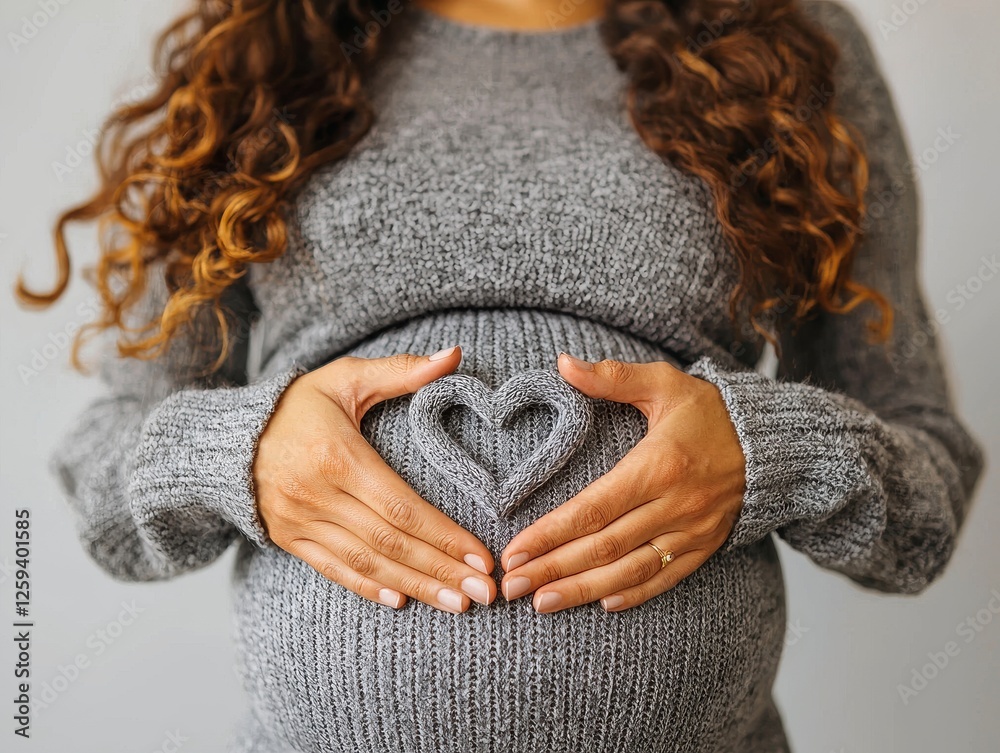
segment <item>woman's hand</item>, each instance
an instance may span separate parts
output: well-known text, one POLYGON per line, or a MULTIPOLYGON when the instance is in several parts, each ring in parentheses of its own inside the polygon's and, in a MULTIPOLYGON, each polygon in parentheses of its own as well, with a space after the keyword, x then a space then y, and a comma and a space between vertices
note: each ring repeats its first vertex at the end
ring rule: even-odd
POLYGON ((470 597, 486 605, 496 597, 492 555, 481 541, 418 495, 383 459, 359 432, 362 418, 374 404, 408 393, 457 368, 462 356, 457 347, 427 357, 403 354, 377 359, 342 357, 295 379, 284 391, 259 440, 253 471, 259 515, 272 542, 303 560, 327 578, 368 599, 397 608, 405 603, 406 595, 455 614, 467 610, 470 597))
POLYGON ((540 612, 556 611, 598 600, 607 611, 628 609, 670 589, 702 565, 725 541, 741 510, 745 488, 745 457, 721 394, 715 386, 663 362, 643 364, 606 360, 591 364, 562 353, 558 363, 560 373, 573 386, 591 397, 632 404, 645 414, 648 424, 648 434, 608 473, 516 535, 505 548, 500 560, 506 572, 501 584, 508 601, 534 591, 533 606, 540 612), (665 566, 650 542, 674 557, 665 566))

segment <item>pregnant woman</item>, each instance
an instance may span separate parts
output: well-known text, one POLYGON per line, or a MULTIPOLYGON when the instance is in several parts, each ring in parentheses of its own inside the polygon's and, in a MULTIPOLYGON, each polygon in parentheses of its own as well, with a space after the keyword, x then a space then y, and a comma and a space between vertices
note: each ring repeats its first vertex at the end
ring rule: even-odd
POLYGON ((894 104, 865 35, 849 12, 831 2, 687 0, 519 1, 205 0, 167 32, 157 53, 164 73, 159 90, 115 114, 101 150, 103 187, 93 199, 63 215, 56 234, 61 276, 53 292, 19 292, 37 303, 55 301, 71 276, 62 230, 67 221, 101 219, 109 228, 93 279, 104 303, 102 372, 111 394, 93 403, 55 449, 52 464, 78 517, 84 547, 110 574, 125 580, 167 579, 210 563, 238 541, 234 579, 239 667, 251 704, 231 749, 261 753, 339 751, 754 753, 789 750, 772 691, 786 624, 782 575, 772 534, 864 587, 916 594, 941 574, 955 547, 982 465, 980 450, 956 416, 919 284, 917 194, 894 104), (777 376, 755 370, 768 340, 776 345, 777 376))

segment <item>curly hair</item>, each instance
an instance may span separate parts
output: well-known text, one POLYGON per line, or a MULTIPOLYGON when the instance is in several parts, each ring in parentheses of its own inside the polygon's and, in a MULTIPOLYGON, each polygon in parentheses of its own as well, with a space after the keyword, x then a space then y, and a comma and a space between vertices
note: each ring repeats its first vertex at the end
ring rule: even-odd
MULTIPOLYGON (((148 266, 163 261, 169 297, 163 311, 139 327, 140 338, 117 343, 120 355, 151 359, 204 310, 216 321, 217 351, 211 370, 224 364, 231 338, 222 296, 253 265, 278 258, 287 246, 286 209, 315 168, 346 156, 376 118, 364 91, 365 73, 377 64, 382 26, 370 23, 392 0, 198 0, 195 8, 163 31, 154 47, 159 87, 145 99, 119 107, 107 118, 95 147, 101 186, 90 199, 61 213, 54 227, 58 280, 50 293, 33 293, 18 279, 17 294, 23 302, 46 306, 60 297, 69 282, 70 264, 64 233, 69 221, 100 221, 102 248, 93 279, 102 301, 101 315, 77 332, 70 361, 80 369, 79 349, 88 331, 127 326, 122 317, 143 295, 148 266), (366 31, 365 45, 351 48, 359 27, 366 31)), ((850 278, 851 263, 861 235, 868 167, 859 135, 833 113, 836 43, 808 19, 795 0, 608 0, 600 35, 617 66, 626 73, 628 115, 647 147, 711 188, 717 217, 739 266, 739 282, 730 295, 730 315, 735 321, 746 303, 751 328, 776 345, 778 328, 805 320, 819 310, 844 314, 869 300, 881 315, 868 323, 871 336, 886 338, 892 326, 892 309, 882 294, 850 278)))

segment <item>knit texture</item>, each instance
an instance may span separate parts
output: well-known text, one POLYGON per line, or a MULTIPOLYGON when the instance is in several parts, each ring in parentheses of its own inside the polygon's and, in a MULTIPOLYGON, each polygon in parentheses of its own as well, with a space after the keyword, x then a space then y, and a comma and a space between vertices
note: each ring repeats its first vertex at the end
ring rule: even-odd
MULTIPOLYGON (((223 370, 211 379, 194 378, 194 331, 153 362, 113 358, 109 342, 101 363, 108 394, 87 407, 52 453, 52 461, 91 557, 122 580, 160 580, 209 564, 237 540, 234 635, 250 708, 230 747, 233 752, 421 751, 766 753, 789 750, 772 692, 785 632, 784 588, 773 533, 823 566, 876 590, 917 594, 942 573, 954 549, 984 462, 979 446, 957 418, 918 279, 918 202, 907 149, 889 90, 864 32, 846 8, 830 2, 808 2, 807 11, 841 43, 835 106, 862 134, 870 159, 869 226, 855 264, 856 277, 885 293, 895 307, 895 331, 887 348, 864 341, 866 311, 818 318, 782 344, 787 357, 774 378, 754 370, 763 342, 730 324, 727 298, 739 277, 705 185, 662 161, 643 145, 623 112, 622 75, 600 44, 596 22, 549 32, 518 32, 463 25, 410 6, 390 22, 381 61, 367 83, 379 121, 345 160, 318 170, 295 199, 285 255, 257 266, 226 300, 243 336, 223 370), (250 470, 259 437, 288 383, 335 357, 430 352, 458 343, 464 348, 458 372, 370 409, 360 425, 368 442, 418 493, 481 539, 496 557, 515 534, 610 470, 646 434, 646 420, 634 406, 585 397, 559 377, 554 365, 560 350, 589 360, 667 361, 719 387, 747 459, 744 507, 723 547, 678 586, 633 609, 608 614, 596 602, 551 614, 536 614, 528 597, 451 614, 412 600, 399 611, 362 599, 272 543, 259 522, 250 470)), ((166 289, 154 273, 140 314, 163 307, 166 289)))
POLYGON ((566 382, 556 371, 529 370, 512 377, 494 392, 480 380, 465 374, 446 375, 418 390, 409 407, 409 430, 412 440, 435 469, 469 498, 485 505, 488 512, 498 517, 507 517, 518 504, 560 470, 585 438, 591 419, 591 400, 566 382), (519 410, 536 404, 552 406, 556 413, 549 435, 502 479, 479 463, 448 434, 441 422, 442 414, 448 409, 467 405, 491 427, 503 430, 519 410))
MULTIPOLYGON (((665 596, 621 613, 607 613, 596 603, 548 615, 536 614, 529 598, 473 606, 457 616, 414 601, 397 612, 352 594, 276 547, 241 549, 236 580, 237 644, 245 663, 240 672, 255 701, 249 736, 265 730, 277 740, 298 750, 515 751, 747 750, 744 741, 775 717, 770 692, 786 632, 782 580, 772 539, 715 557, 665 596)), ((496 557, 517 532, 610 470, 647 432, 646 418, 636 407, 572 394, 549 374, 561 348, 591 360, 605 357, 638 362, 673 359, 668 351, 591 320, 532 309, 463 309, 428 314, 396 325, 348 351, 353 356, 378 357, 402 350, 430 353, 450 341, 465 345, 459 378, 442 378, 412 395, 381 402, 364 417, 361 431, 382 457, 422 496, 483 541, 496 557), (481 478, 516 479, 535 451, 555 434, 563 450, 571 448, 585 411, 573 409, 565 433, 562 402, 590 408, 590 428, 559 470, 529 494, 496 498, 481 478), (461 470, 440 470, 457 449, 469 454, 461 470), (497 432, 495 417, 520 406, 497 432), (428 443, 422 425, 434 427, 428 443), (520 500, 501 515, 504 504, 520 500)), ((562 449, 549 454, 547 464, 558 462, 562 449)))

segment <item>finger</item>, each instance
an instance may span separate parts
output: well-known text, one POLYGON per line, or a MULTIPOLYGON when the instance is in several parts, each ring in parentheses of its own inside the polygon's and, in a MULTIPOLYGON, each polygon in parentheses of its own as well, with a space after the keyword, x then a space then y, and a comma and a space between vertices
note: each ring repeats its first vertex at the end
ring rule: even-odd
MULTIPOLYGON (((393 527, 365 504, 353 498, 339 504, 336 523, 356 536, 382 555, 425 574, 445 585, 458 589, 477 602, 487 605, 496 597, 497 591, 495 581, 466 563, 459 562, 427 543, 393 527)), ((320 532, 327 521, 314 521, 313 527, 320 532)))
POLYGON ((567 542, 602 530, 626 513, 660 495, 662 482, 652 470, 663 464, 655 444, 647 435, 608 472, 594 481, 569 500, 541 517, 514 536, 501 553, 501 564, 508 571, 567 542))
POLYGON ((643 505, 618 519, 599 532, 570 541, 507 572, 502 579, 501 586, 508 598, 514 598, 546 584, 583 572, 616 562, 655 537, 680 530, 679 523, 669 515, 669 502, 662 498, 643 505), (517 588, 507 588, 510 582, 516 582, 517 588))
POLYGON ((435 506, 420 497, 406 481, 393 470, 363 436, 352 429, 342 431, 337 453, 332 453, 322 469, 332 488, 343 490, 372 509, 392 526, 431 545, 459 562, 463 562, 488 575, 496 568, 492 555, 487 547, 476 537, 435 506))
POLYGON ((454 370, 461 362, 461 348, 456 345, 427 356, 402 353, 380 358, 369 359, 349 356, 334 360, 323 369, 330 368, 317 377, 329 392, 355 420, 356 425, 360 426, 361 419, 374 405, 394 397, 412 393, 426 384, 454 370))
POLYGON ((664 567, 662 557, 653 547, 646 545, 640 546, 613 563, 581 573, 545 586, 536 591, 533 600, 533 607, 540 612, 553 612, 589 603, 621 591, 640 586, 660 574, 663 570, 672 568, 686 547, 686 536, 684 532, 676 532, 655 538, 654 542, 671 560, 664 567))
MULTIPOLYGON (((648 580, 638 585, 619 590, 602 598, 601 605, 607 611, 621 611, 643 603, 674 588, 703 564, 708 559, 709 553, 701 549, 693 549, 677 555, 675 559, 648 580)), ((654 542, 662 549, 660 543, 654 542)))
POLYGON ((669 399, 670 391, 675 388, 675 376, 684 373, 665 361, 658 361, 647 363, 637 363, 608 359, 593 363, 581 360, 564 353, 558 358, 558 367, 561 375, 573 386, 590 397, 635 405, 648 416, 669 399))
POLYGON ((326 578, 369 600, 399 609, 406 601, 406 596, 398 591, 354 571, 322 545, 306 539, 297 539, 287 550, 304 561, 326 578))
POLYGON ((337 524, 322 522, 320 527, 310 532, 310 540, 324 547, 335 557, 339 558, 350 570, 403 593, 433 607, 457 614, 465 611, 470 605, 469 597, 427 575, 383 555, 348 530, 337 524))

